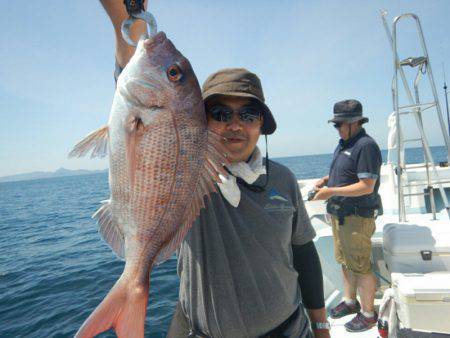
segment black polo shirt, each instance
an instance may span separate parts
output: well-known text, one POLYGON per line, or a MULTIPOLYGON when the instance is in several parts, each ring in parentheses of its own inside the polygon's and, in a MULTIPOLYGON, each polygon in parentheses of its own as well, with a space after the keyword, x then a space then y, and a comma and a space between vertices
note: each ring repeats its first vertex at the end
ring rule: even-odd
POLYGON ((328 187, 336 187, 347 186, 356 183, 361 179, 366 178, 370 178, 377 179, 374 190, 371 194, 357 197, 350 197, 334 196, 329 200, 342 204, 366 208, 376 208, 380 207, 379 203, 378 190, 380 183, 380 170, 382 162, 381 152, 376 142, 363 129, 347 141, 341 139, 334 153, 333 160, 330 169, 329 176, 328 187))

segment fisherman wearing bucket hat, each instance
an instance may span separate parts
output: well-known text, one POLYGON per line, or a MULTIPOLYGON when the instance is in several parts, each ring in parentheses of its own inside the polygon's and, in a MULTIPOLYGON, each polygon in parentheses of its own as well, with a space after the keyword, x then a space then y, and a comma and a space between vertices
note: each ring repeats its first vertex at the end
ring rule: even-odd
POLYGON ((362 124, 367 122, 370 120, 362 115, 362 105, 358 100, 349 99, 351 100, 346 100, 338 102, 334 105, 334 117, 328 121, 328 123, 332 122, 333 123, 337 123, 344 122, 348 123, 359 122, 362 124))
POLYGON ((353 313, 357 314, 352 320, 345 324, 347 331, 356 332, 368 330, 377 323, 377 315, 374 311, 374 300, 376 280, 372 272, 371 258, 371 237, 375 230, 375 217, 382 212, 381 200, 378 194, 380 171, 382 161, 380 149, 374 139, 369 136, 361 126, 370 120, 362 115, 362 106, 359 101, 352 99, 338 102, 334 106, 334 117, 327 122, 333 123, 341 138, 333 156, 329 174, 317 182, 315 186, 316 191, 315 200, 323 199, 327 200, 327 211, 331 216, 335 250, 335 257, 338 263, 342 265, 344 286, 343 299, 335 308, 331 309, 330 314, 332 318, 339 318, 353 313), (356 299, 357 289, 360 295, 361 305, 356 299))
POLYGON ((295 176, 286 167, 267 159, 263 160, 261 153, 256 145, 260 135, 272 135, 276 129, 276 123, 270 108, 266 105, 260 80, 257 75, 243 68, 222 69, 208 77, 202 87, 209 129, 221 136, 232 164, 226 167, 231 175, 219 184, 220 194, 214 194, 199 218, 189 232, 179 251, 180 291, 180 301, 175 312, 167 337, 187 337, 190 331, 192 337, 314 337, 307 322, 311 322, 315 337, 329 337, 329 326, 324 305, 323 280, 320 262, 313 240, 315 234, 304 206, 295 176))
POLYGON ((231 69, 223 69, 209 76, 203 85, 202 91, 205 103, 214 98, 219 96, 234 97, 239 97, 251 99, 260 109, 263 120, 263 124, 261 128, 261 134, 266 135, 274 134, 277 126, 274 118, 269 108, 265 103, 265 100, 260 80, 257 75, 243 68, 233 68, 231 69))

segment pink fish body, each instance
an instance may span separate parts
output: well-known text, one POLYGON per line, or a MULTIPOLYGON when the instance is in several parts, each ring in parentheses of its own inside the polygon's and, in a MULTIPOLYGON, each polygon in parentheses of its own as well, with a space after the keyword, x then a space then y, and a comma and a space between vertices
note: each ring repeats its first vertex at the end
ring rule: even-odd
POLYGON ((84 323, 75 337, 91 337, 112 327, 119 337, 143 337, 149 286, 149 277, 153 264, 162 262, 172 255, 204 205, 203 198, 216 189, 214 183, 219 181, 218 172, 226 175, 221 166, 227 161, 216 135, 207 130, 206 117, 200 89, 196 77, 188 60, 180 54, 161 31, 152 38, 140 41, 134 55, 119 77, 108 125, 89 135, 74 148, 70 156, 82 156, 92 149, 92 156, 103 156, 108 150, 110 161, 109 181, 111 196, 93 216, 98 220, 100 234, 118 256, 126 260, 124 272, 105 298, 84 323))

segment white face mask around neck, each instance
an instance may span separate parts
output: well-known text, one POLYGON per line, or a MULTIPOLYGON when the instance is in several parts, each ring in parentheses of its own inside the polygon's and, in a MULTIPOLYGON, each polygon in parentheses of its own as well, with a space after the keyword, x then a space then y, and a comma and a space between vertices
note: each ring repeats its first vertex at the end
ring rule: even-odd
POLYGON ((248 162, 241 161, 226 167, 233 175, 229 175, 228 179, 221 175, 220 176, 222 183, 219 183, 218 186, 224 198, 234 207, 238 207, 241 197, 241 192, 236 181, 236 177, 243 179, 246 183, 251 184, 255 182, 261 174, 266 174, 266 169, 263 164, 261 152, 257 146, 248 162))

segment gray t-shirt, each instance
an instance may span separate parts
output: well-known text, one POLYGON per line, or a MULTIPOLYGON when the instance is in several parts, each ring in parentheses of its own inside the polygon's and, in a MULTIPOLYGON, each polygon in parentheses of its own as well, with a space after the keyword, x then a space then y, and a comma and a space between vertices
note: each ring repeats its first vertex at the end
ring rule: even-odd
MULTIPOLYGON (((301 299, 300 291, 297 280, 298 275, 293 266, 292 244, 301 245, 311 241, 315 235, 301 197, 297 182, 290 170, 280 164, 270 161, 269 183, 264 192, 253 192, 241 186, 241 199, 238 207, 234 208, 218 193, 213 195, 188 233, 179 250, 178 271, 180 278, 180 300, 183 312, 189 319, 191 327, 211 337, 255 338, 270 331, 282 323, 300 306, 300 314, 293 325, 291 337, 305 337, 308 331, 308 323, 301 299)), ((265 175, 261 175, 255 184, 260 185, 265 184, 265 175)))

